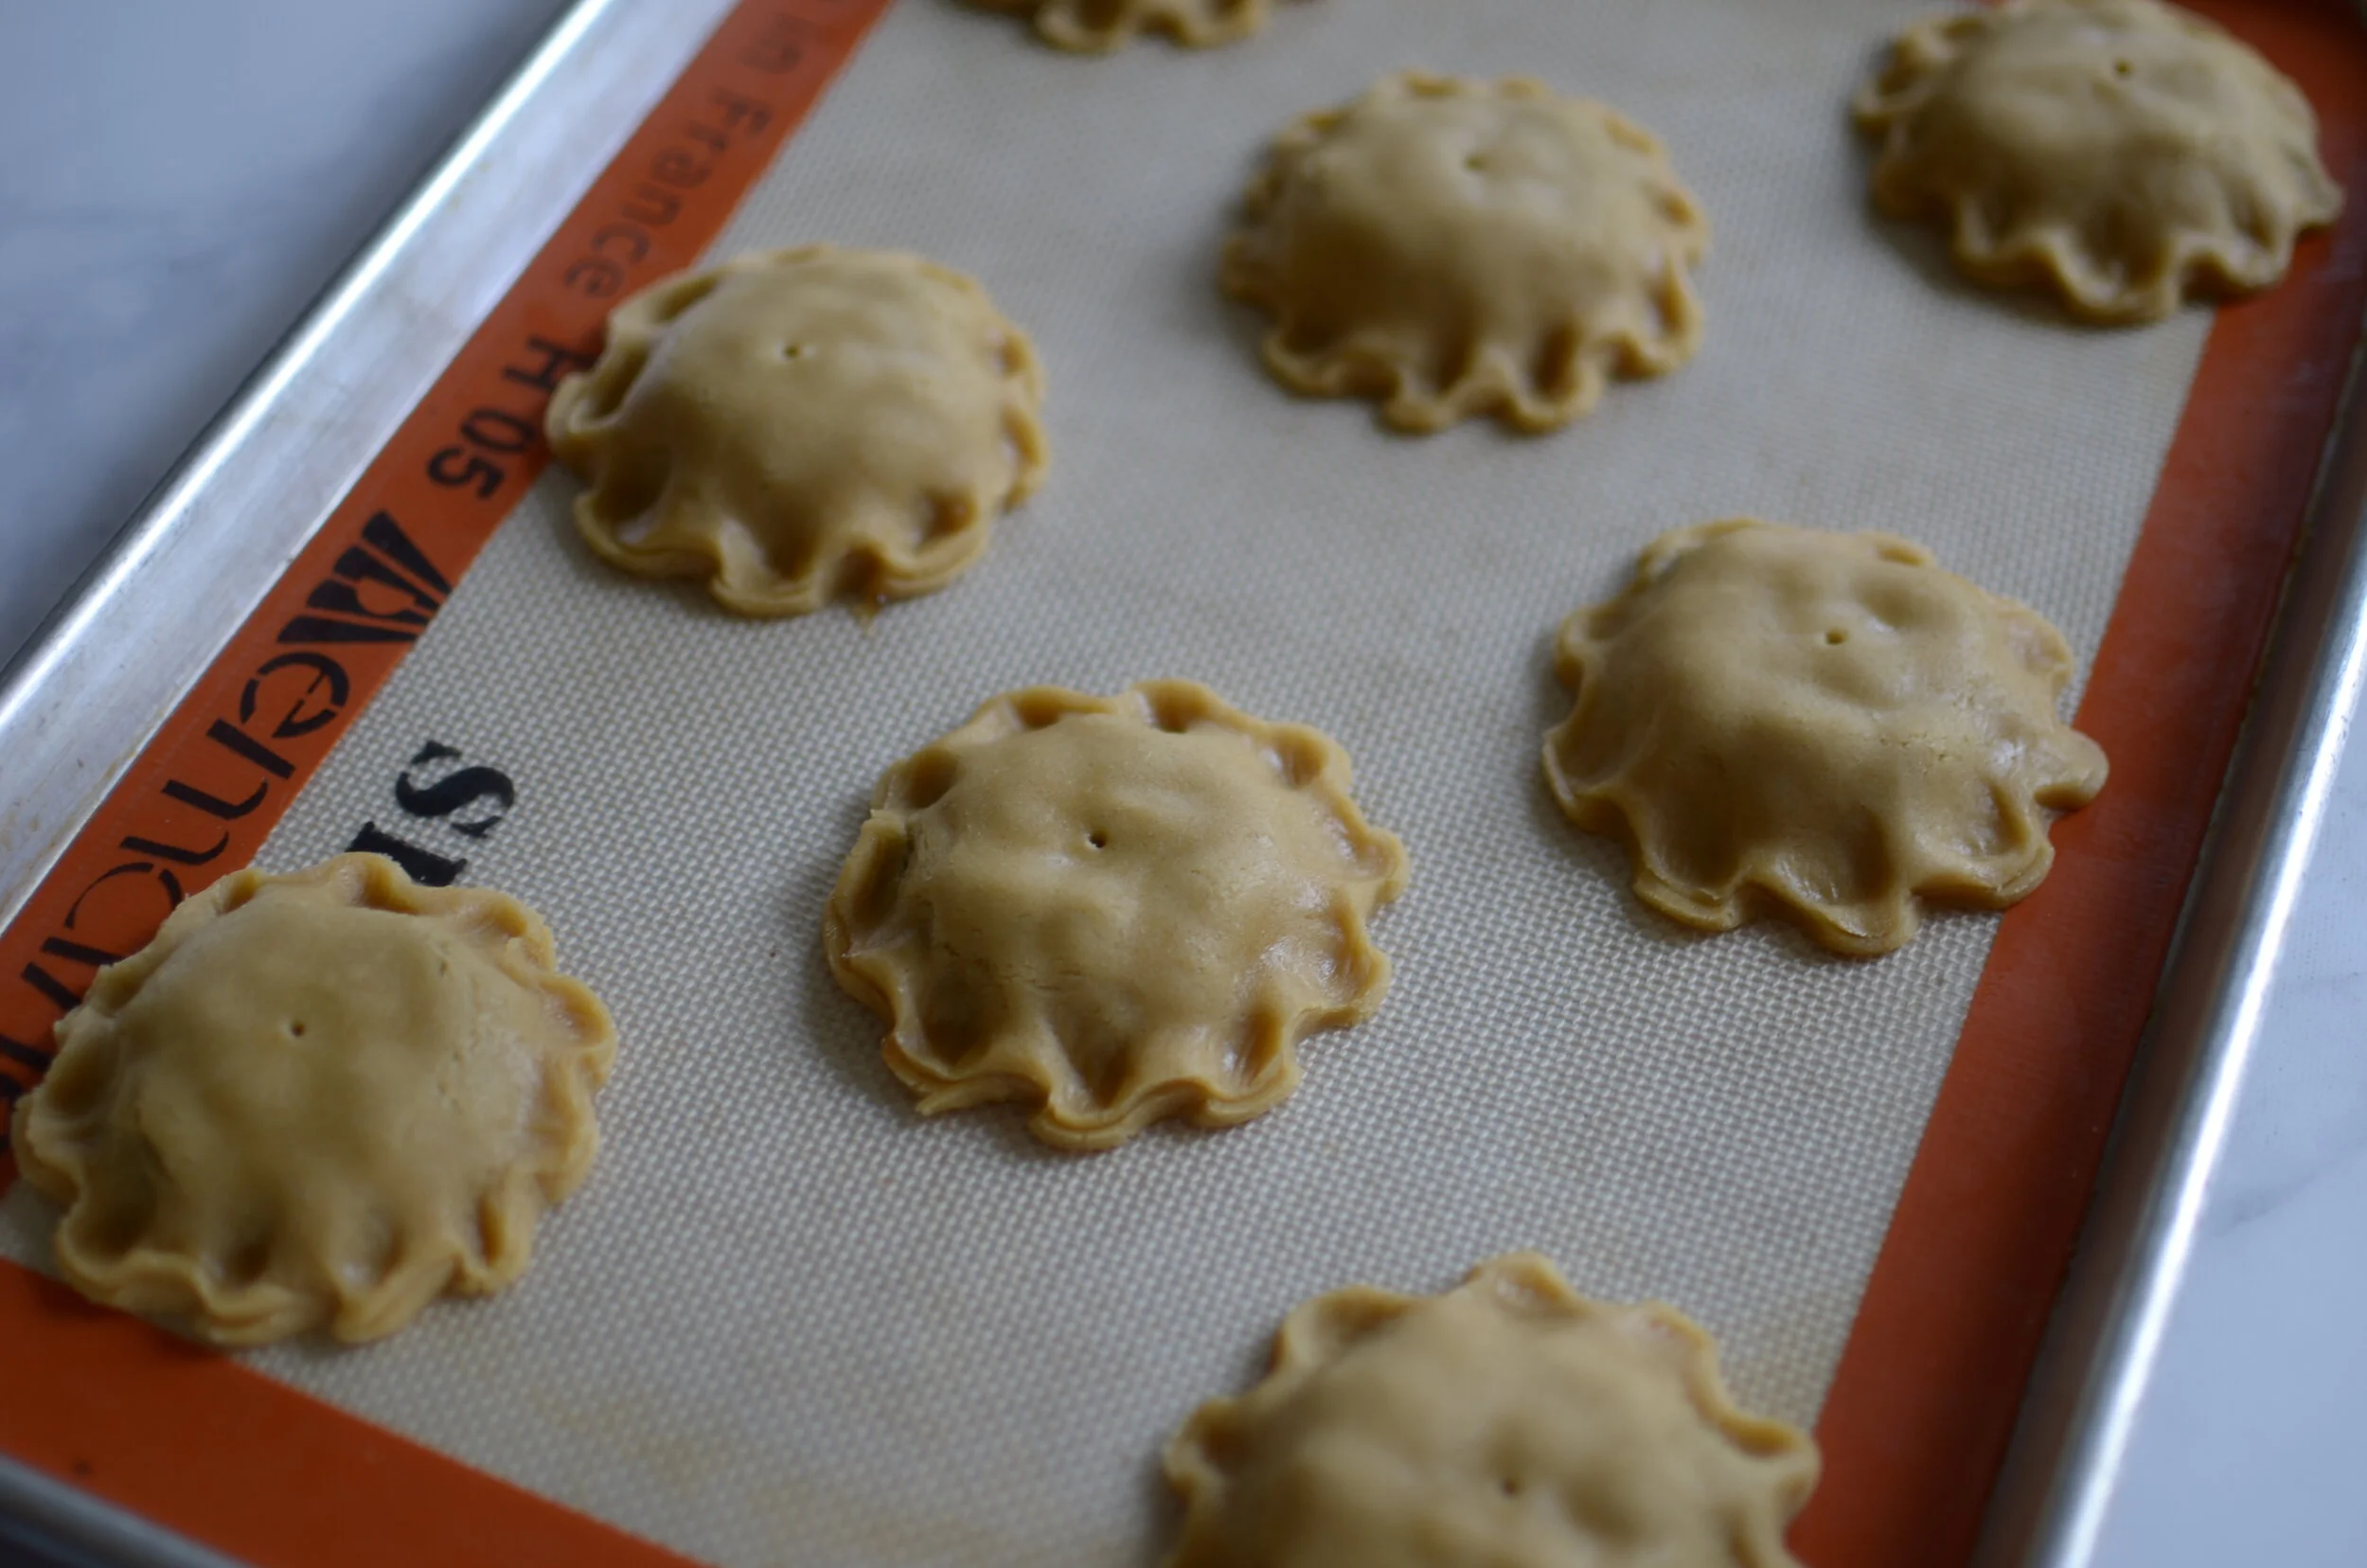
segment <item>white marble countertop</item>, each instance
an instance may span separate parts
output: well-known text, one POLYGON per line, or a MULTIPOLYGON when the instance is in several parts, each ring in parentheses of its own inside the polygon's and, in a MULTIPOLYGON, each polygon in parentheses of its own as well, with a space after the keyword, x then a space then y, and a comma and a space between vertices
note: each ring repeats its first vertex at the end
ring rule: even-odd
POLYGON ((2367 1512, 2358 1495, 2367 1477, 2367 1427, 2358 1415, 2367 1386, 2367 1050, 2361 1050, 2361 1018, 2367 1015, 2367 933, 2357 917, 2367 892, 2367 746, 2347 749, 2302 890, 2242 1098, 2131 1452, 2128 1477, 2106 1528, 2099 1568, 2145 1568, 2271 1563, 2283 1568, 2355 1568, 2367 1562, 2367 1512))
MULTIPOLYGON (((0 10, 0 465, 13 490, 0 521, 0 660, 22 645, 146 493, 561 9, 561 0, 411 0, 401 8, 299 0, 81 0, 73 6, 9 0, 0 10)), ((2351 916, 2367 885, 2367 753, 2348 757, 2298 914, 2298 930, 2202 1240, 2137 1438, 2131 1479, 2107 1526, 2102 1562, 2119 1568, 2274 1562, 2281 1568, 2354 1568, 2367 1561, 2367 1516, 2354 1494, 2367 1472, 2367 1426, 2353 1414, 2367 1394, 2367 1053, 2357 1044, 2367 1000, 2367 937, 2351 916)))
POLYGON ((389 7, 338 0, 0 0, 0 466, 11 489, 0 514, 0 663, 20 647, 159 479, 563 10, 563 0, 410 0, 389 7))

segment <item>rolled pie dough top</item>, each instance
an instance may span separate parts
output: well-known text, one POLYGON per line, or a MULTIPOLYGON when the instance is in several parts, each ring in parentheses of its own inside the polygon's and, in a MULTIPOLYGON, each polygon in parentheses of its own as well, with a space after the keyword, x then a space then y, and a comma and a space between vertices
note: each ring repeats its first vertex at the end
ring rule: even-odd
POLYGON ((2104 321, 2145 321, 2171 313, 2194 282, 2236 292, 2269 287, 2287 272, 2297 233, 2334 219, 2342 196, 2318 157, 2316 118, 2304 94, 2256 52, 2206 20, 2154 0, 2014 0, 1953 11, 1910 27, 1856 101, 1860 125, 1883 139, 1872 180, 1878 205, 1900 216, 1938 215, 1949 224, 1955 259, 1970 275, 1999 284, 2050 280, 2077 313, 2104 321))
POLYGON ((1186 46, 1210 46, 1243 39, 1262 28, 1269 11, 1269 0, 970 0, 985 9, 1032 16, 1040 37, 1063 50, 1095 53, 1114 51, 1143 33, 1160 33, 1186 46))
POLYGON ((1185 1528, 1167 1568, 1797 1568, 1782 1535, 1816 1483, 1819 1457, 1805 1433, 1736 1411, 1721 1387, 1709 1337, 1671 1308, 1601 1305, 1577 1295, 1543 1257, 1519 1253, 1481 1265, 1455 1291, 1426 1300, 1358 1286, 1306 1301, 1290 1313, 1274 1342, 1270 1374, 1245 1395, 1203 1403, 1167 1447, 1165 1469, 1186 1506, 1185 1528))
POLYGON ((614 1032, 603 1007, 581 985, 554 971, 551 935, 531 911, 497 892, 419 887, 380 856, 350 854, 287 877, 240 870, 181 905, 144 950, 101 971, 84 1002, 57 1025, 58 1052, 45 1080, 16 1108, 13 1141, 26 1179, 63 1207, 54 1253, 63 1277, 95 1301, 134 1311, 184 1316, 199 1336, 224 1345, 259 1344, 319 1327, 348 1342, 392 1334, 439 1292, 490 1293, 526 1268, 538 1218, 583 1182, 597 1146, 590 1098, 613 1061, 614 1032))
POLYGON ((1354 1024, 1379 1007, 1390 967, 1366 935, 1365 919, 1403 887, 1408 864, 1397 839, 1367 825, 1349 795, 1350 766, 1340 747, 1311 729, 1258 722, 1192 682, 1145 682, 1108 699, 1039 686, 991 699, 964 725, 889 770, 826 910, 826 949, 840 983, 889 1021, 885 1059, 928 1114, 1006 1097, 1036 1102, 1029 1131, 1048 1144, 1083 1150, 1111 1148, 1163 1115, 1224 1127, 1271 1110, 1298 1081, 1294 1043, 1312 1030, 1354 1024))
POLYGON ((1247 194, 1245 219, 1223 256, 1223 285, 1274 316, 1262 354, 1277 378, 1302 393, 1381 396, 1383 418, 1400 429, 1426 433, 1488 412, 1525 431, 1550 430, 1590 410, 1611 375, 1655 376, 1683 364, 1699 345, 1702 315, 1686 271, 1705 253, 1709 225, 1654 136, 1602 103, 1563 98, 1533 80, 1475 82, 1408 71, 1385 78, 1352 104, 1306 116, 1280 134, 1247 194))
POLYGON ((1754 892, 1790 912, 1824 946, 1870 955, 1904 945, 1919 926, 1917 895, 2000 908, 2032 892, 2052 864, 2051 814, 2087 804, 2108 772, 2103 751, 2056 715, 2073 663, 2063 637, 2038 614, 1939 568, 1922 547, 1882 535, 1831 533, 1739 519, 1678 529, 1646 547, 1632 583, 1616 598, 1572 615, 1557 638, 1557 670, 1575 698, 1571 717, 1546 736, 1543 765, 1556 798, 1577 824, 1630 844, 1637 896, 1671 918, 1710 930, 1729 930, 1747 917, 1754 892))
POLYGON ((970 279, 913 255, 816 246, 741 256, 663 280, 628 300, 611 315, 606 347, 593 369, 561 382, 546 417, 552 451, 590 482, 574 506, 578 531, 603 558, 636 574, 699 576, 723 607, 750 616, 804 614, 843 594, 863 608, 940 588, 984 551, 994 515, 1031 492, 1045 468, 1041 374, 1031 345, 970 279))

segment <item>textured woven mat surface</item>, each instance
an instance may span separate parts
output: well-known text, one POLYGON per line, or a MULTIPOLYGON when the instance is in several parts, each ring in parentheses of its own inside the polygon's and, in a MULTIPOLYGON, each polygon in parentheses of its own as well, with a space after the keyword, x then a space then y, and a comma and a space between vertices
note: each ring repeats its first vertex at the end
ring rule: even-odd
MULTIPOLYGON (((1619 850, 1569 829, 1543 793, 1536 752, 1563 705, 1547 663, 1558 618, 1619 587, 1640 545, 1665 527, 1735 512, 1903 534, 2057 622, 2085 664, 2104 627, 2209 323, 2101 333, 1957 284, 1932 238, 1870 217, 1846 96, 1883 38, 1920 9, 1865 0, 1311 0, 1242 46, 1194 54, 1152 45, 1088 62, 1040 49, 1021 26, 940 0, 907 0, 887 17, 717 249, 823 241, 915 248, 978 276, 1046 361, 1052 477, 952 589, 881 615, 742 624, 687 587, 632 581, 595 561, 565 522, 572 478, 547 474, 277 831, 263 864, 287 868, 342 848, 367 821, 406 831, 546 914, 565 965, 610 1000, 624 1036, 592 1183, 543 1227, 535 1270, 496 1302, 435 1308, 398 1340, 361 1352, 287 1346, 252 1359, 272 1375, 574 1506, 719 1563, 1090 1563, 1148 1560, 1166 1527, 1155 1450, 1197 1400, 1243 1383, 1290 1303, 1352 1279, 1434 1290, 1499 1250, 1540 1248, 1592 1294, 1670 1299, 1718 1333, 1737 1395, 1769 1414, 1812 1420, 1990 941, 1992 918, 1944 915, 1904 953, 1872 964, 1836 962, 1779 928, 1697 939, 1637 908, 1619 850), (878 773, 1003 688, 1044 681, 1105 691, 1152 674, 1200 678, 1257 715, 1316 724, 1349 749, 1366 812, 1408 842, 1413 883, 1375 927, 1398 978, 1377 1021, 1309 1043, 1300 1094, 1261 1123, 1214 1136, 1161 1130, 1099 1158, 1050 1156, 1004 1111, 921 1123, 877 1058, 878 1023, 835 989, 819 957, 818 912, 878 773), (1259 318, 1219 297, 1214 262, 1241 187, 1272 130, 1406 63, 1468 74, 1527 73, 1611 102, 1659 134, 1714 222, 1702 353, 1667 380, 1614 387, 1593 417, 1542 439, 1471 425, 1427 440, 1386 436, 1363 404, 1292 400, 1255 363, 1259 318), (489 765, 514 780, 516 804, 480 839, 403 816, 392 782, 431 741, 460 754, 412 768, 415 781, 489 765)), ((0 1205, 0 1254, 40 1263, 49 1212, 21 1187, 0 1205)))

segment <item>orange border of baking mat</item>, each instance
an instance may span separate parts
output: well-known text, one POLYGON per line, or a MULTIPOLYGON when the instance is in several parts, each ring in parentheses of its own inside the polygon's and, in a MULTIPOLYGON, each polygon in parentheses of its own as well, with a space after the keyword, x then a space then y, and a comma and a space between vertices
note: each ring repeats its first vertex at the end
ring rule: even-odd
POLYGON ((2339 227, 2305 241, 2286 284, 2217 314, 2095 663, 2076 722, 2108 751, 2111 777, 2096 803, 2055 828, 2059 861, 2039 891, 2004 917, 1817 1425, 1827 1478, 1790 1535, 1795 1551, 1817 1568, 1951 1568, 1968 1559, 2086 1210, 2105 1145, 2260 662, 2367 303, 2367 27, 2338 0, 2185 0, 2254 45, 2304 87, 2322 116, 2322 151, 2349 198, 2339 227))
MULTIPOLYGON (((1969 1554, 2153 992, 2126 979, 2159 972, 2269 627, 2352 342, 2347 327, 2367 312, 2367 39, 2337 0, 2200 0, 2198 6, 2268 52, 2321 106, 2327 160, 2355 196, 2341 226, 2305 244, 2284 287, 2218 314, 2091 676, 2079 722, 2111 753, 2114 776, 2099 802, 2056 829, 2063 856, 2044 888, 2004 918, 1818 1426, 1828 1477, 1793 1536, 1817 1568, 1945 1568, 1969 1554)), ((543 460, 532 436, 552 381, 593 350, 609 300, 696 258, 887 0, 750 0, 721 28, 119 784, 0 943, 0 1097, 12 1098, 46 1058, 34 1045, 96 965, 145 943, 170 900, 251 858, 279 813, 411 644, 543 460)), ((11 1264, 0 1270, 0 1450, 195 1538, 264 1563, 616 1564, 678 1561, 664 1551, 380 1429, 11 1264)))
MULTIPOLYGON (((743 0, 722 23, 116 785, 0 941, 0 1111, 44 1067, 51 1025, 100 965, 145 944, 173 901, 250 861, 283 811, 407 651, 547 458, 540 440, 544 403, 559 376, 590 363, 614 300, 700 257, 890 0, 743 0)), ((603 1568, 683 1562, 677 1556, 416 1444, 133 1318, 96 1309, 34 1272, 0 1263, 0 1452, 218 1549, 264 1565, 603 1568)))

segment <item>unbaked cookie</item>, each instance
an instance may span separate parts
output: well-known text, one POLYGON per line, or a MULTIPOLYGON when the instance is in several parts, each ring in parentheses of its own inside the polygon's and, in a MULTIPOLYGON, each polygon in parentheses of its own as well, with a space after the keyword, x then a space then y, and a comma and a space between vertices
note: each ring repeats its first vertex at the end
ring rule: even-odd
POLYGON ((1529 432, 1553 429, 1590 410, 1611 375, 1653 376, 1677 368, 1697 349, 1702 314, 1687 273, 1705 252, 1709 226, 1655 137, 1605 104, 1562 98, 1536 80, 1468 81, 1407 71, 1384 79, 1349 105, 1305 116, 1281 134, 1247 192, 1245 221, 1223 253, 1222 284, 1274 317, 1262 350, 1275 377, 1303 394, 1379 396, 1390 425, 1424 433, 1485 413, 1529 432))
POLYGON ((2002 6, 1968 8, 1920 23, 1904 33, 1855 105, 1860 125, 1884 139, 1872 177, 1877 204, 1900 217, 1936 216, 1951 227, 1954 258, 1968 275, 1996 285, 2051 282, 2075 312, 2104 322, 2144 321, 2174 312, 2191 285, 2235 292, 2268 288, 2286 274, 2298 232, 2333 220, 2342 196, 2318 157, 2316 118, 2302 92, 2249 46, 2204 19, 2152 0, 2011 0, 2002 6))
POLYGON ((1268 1377, 1244 1395, 1202 1404, 1167 1447, 1165 1469, 1187 1508, 1183 1536, 1167 1568, 1432 1568, 1448 1564, 1580 1564, 1614 1568, 1797 1568, 1782 1534, 1815 1485, 1820 1459, 1806 1434, 1736 1410, 1721 1385, 1709 1336, 1669 1307, 1602 1305, 1578 1296, 1542 1256, 1517 1253, 1479 1266, 1458 1289, 1428 1300, 1356 1286, 1300 1304, 1276 1334, 1268 1377))
POLYGON ((1367 936, 1365 919, 1402 889, 1408 862, 1396 837, 1367 825, 1350 796, 1347 757, 1317 731, 1251 719, 1193 682, 1157 681, 1105 698, 1038 686, 989 700, 965 724, 887 771, 825 912, 826 953, 842 986, 889 1021, 885 1059, 928 1115, 1001 1098, 1034 1102, 1030 1131, 1043 1142, 1073 1149, 1111 1149, 1158 1118, 1180 1115, 1203 1128, 1235 1125, 1274 1107, 1299 1079, 1294 1043, 1312 1031, 1358 1023, 1379 1005, 1390 966, 1367 936))
POLYGON ((1820 943, 1843 953, 1873 955, 1904 945, 1919 927, 1918 896, 1998 909, 2035 890, 2052 864, 2052 814, 2086 805, 2107 777, 2102 749, 2056 718, 2056 702, 2073 670, 2064 638, 2038 614, 1939 568, 1922 547, 1879 534, 1838 534, 1738 519, 1677 529, 1649 544, 1627 591, 1568 618, 1557 642, 1557 670, 1576 700, 1571 717, 1545 737, 1544 769, 1555 797, 1579 827, 1625 839, 1634 855, 1634 892, 1653 908, 1697 928, 1728 931, 1748 917, 1753 893, 1792 913, 1820 943))
POLYGON ((1045 468, 1041 374, 1031 345, 971 279, 913 255, 817 246, 746 255, 663 280, 624 302, 610 317, 607 346, 594 368, 561 383, 546 420, 552 451, 590 481, 574 510, 582 537, 608 561, 643 576, 698 576, 723 607, 746 615, 803 615, 840 596, 863 609, 940 588, 984 551, 993 517, 1032 491, 1045 468))
POLYGON ((83 1003, 56 1025, 58 1050, 45 1080, 15 1109, 13 1142, 26 1180, 65 1207, 53 1242, 59 1272, 92 1300, 132 1311, 183 1317, 203 1339, 254 1345, 320 1327, 343 1341, 366 1341, 396 1332, 439 1292, 491 1293, 526 1269, 538 1219, 585 1180, 597 1144, 590 1096, 610 1071, 615 1035, 605 1009, 584 987, 554 971, 551 935, 537 916, 499 892, 418 887, 382 856, 348 854, 289 877, 239 871, 181 905, 141 952, 100 971, 83 1003))
POLYGON ((1116 50, 1143 33, 1158 33, 1187 46, 1210 46, 1244 39, 1263 27, 1270 9, 1269 0, 970 0, 983 9, 1032 16, 1040 37, 1056 46, 1077 52, 1099 53, 1116 50))

